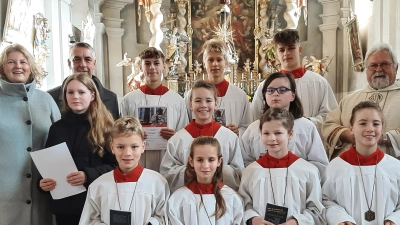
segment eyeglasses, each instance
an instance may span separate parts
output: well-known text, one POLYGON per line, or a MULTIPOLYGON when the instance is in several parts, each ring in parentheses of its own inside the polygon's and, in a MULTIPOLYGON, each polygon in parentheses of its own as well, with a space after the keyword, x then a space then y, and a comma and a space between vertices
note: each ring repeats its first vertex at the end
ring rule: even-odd
POLYGON ((377 64, 373 63, 375 64, 371 64, 368 66, 366 67, 370 70, 368 71, 376 71, 380 65, 381 69, 389 69, 390 67, 393 63, 385 62, 382 63, 377 64))
POLYGON ((276 90, 278 93, 279 94, 283 94, 287 92, 287 91, 291 91, 292 90, 286 87, 279 87, 277 88, 267 88, 266 90, 266 94, 271 95, 275 93, 276 90))

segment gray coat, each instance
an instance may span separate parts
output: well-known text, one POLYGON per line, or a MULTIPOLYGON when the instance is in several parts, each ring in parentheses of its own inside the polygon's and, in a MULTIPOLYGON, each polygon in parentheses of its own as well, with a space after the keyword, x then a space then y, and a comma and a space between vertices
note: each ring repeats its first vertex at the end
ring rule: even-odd
POLYGON ((28 152, 42 149, 45 145, 50 125, 54 122, 60 119, 60 113, 58 108, 51 96, 47 93, 36 89, 36 82, 28 84, 12 83, 0 79, 0 210, 0 225, 13 225, 17 224, 30 225, 45 225, 52 224, 52 219, 49 207, 49 201, 50 195, 40 192, 38 186, 39 178, 39 174, 28 152))

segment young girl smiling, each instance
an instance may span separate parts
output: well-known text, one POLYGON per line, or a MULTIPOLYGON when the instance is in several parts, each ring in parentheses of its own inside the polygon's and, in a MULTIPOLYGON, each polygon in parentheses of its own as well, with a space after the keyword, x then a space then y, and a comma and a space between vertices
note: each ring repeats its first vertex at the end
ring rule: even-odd
MULTIPOLYGON (((328 164, 328 159, 324 149, 324 147, 315 125, 309 120, 303 117, 303 108, 299 98, 297 97, 295 80, 292 75, 278 72, 270 75, 266 80, 262 90, 264 101, 264 112, 271 108, 275 108, 284 109, 288 111, 293 115, 294 119, 293 136, 289 141, 288 148, 291 152, 315 165, 319 169, 320 177, 324 175, 325 169, 328 164)), ((260 120, 256 120, 250 125, 241 138, 241 145, 243 159, 246 166, 253 162, 265 154, 266 150, 262 143, 259 130, 260 120)))
POLYGON ((195 225, 217 224, 232 225, 242 225, 243 221, 243 208, 242 201, 238 194, 232 189, 222 183, 223 160, 221 151, 221 147, 217 139, 210 137, 202 136, 204 137, 197 137, 192 143, 190 147, 190 153, 185 171, 185 185, 173 193, 168 201, 168 216, 172 225, 182 225, 186 224, 195 225))
POLYGON ((350 225, 351 224, 380 224, 389 225, 400 224, 400 162, 391 156, 383 153, 378 147, 378 142, 381 137, 384 124, 382 111, 379 106, 371 102, 365 101, 358 104, 353 108, 350 120, 350 132, 354 135, 355 145, 330 162, 326 170, 326 180, 323 185, 322 189, 323 193, 323 203, 327 209, 325 214, 328 224, 350 225))
POLYGON ((100 177, 90 185, 85 205, 80 222, 81 225, 96 224, 113 224, 114 218, 126 218, 126 224, 157 225, 162 224, 167 225, 166 210, 166 202, 169 196, 169 188, 165 179, 158 173, 148 169, 144 169, 139 163, 140 158, 145 149, 144 132, 138 119, 131 117, 124 117, 117 120, 112 128, 111 133, 112 140, 110 144, 112 151, 115 155, 118 162, 118 167, 112 171, 100 177))
POLYGON ((283 109, 271 108, 264 113, 260 120, 260 124, 261 140, 266 149, 268 149, 267 153, 251 164, 244 170, 239 190, 239 194, 243 197, 245 210, 244 219, 248 224, 257 225, 270 225, 283 223, 287 225, 298 224, 324 224, 320 214, 324 208, 322 204, 321 189, 318 170, 314 165, 295 155, 288 150, 288 141, 293 137, 293 117, 290 112, 283 109), (271 212, 278 209, 288 214, 283 214, 281 221, 275 221, 271 212))
POLYGON ((160 172, 167 180, 170 186, 172 193, 184 184, 184 173, 190 151, 189 150, 191 144, 194 138, 201 136, 211 136, 216 138, 220 143, 222 147, 222 155, 225 160, 224 162, 223 175, 224 183, 235 190, 239 187, 241 171, 244 167, 240 149, 238 136, 228 129, 222 126, 217 122, 213 121, 214 110, 217 104, 217 98, 215 86, 202 80, 196 82, 192 89, 190 97, 190 107, 195 117, 185 128, 177 132, 168 142, 167 149, 160 166, 160 172))

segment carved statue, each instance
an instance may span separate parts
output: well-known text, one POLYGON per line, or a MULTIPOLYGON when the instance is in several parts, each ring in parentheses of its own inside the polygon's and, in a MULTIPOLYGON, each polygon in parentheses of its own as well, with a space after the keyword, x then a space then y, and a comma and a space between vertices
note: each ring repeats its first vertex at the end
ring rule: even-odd
POLYGON ((48 48, 46 44, 46 40, 49 38, 48 33, 52 31, 48 25, 47 20, 42 13, 37 13, 35 16, 35 28, 36 34, 35 32, 34 50, 34 54, 36 63, 39 65, 44 72, 45 76, 47 73, 44 69, 45 67, 46 59, 49 54, 48 48))
POLYGON ((137 89, 144 83, 143 81, 144 77, 143 76, 143 72, 140 71, 140 61, 141 63, 140 57, 136 56, 132 62, 132 59, 131 58, 127 58, 127 52, 125 52, 124 55, 123 60, 117 64, 116 65, 117 67, 126 66, 131 66, 131 74, 128 75, 127 79, 127 83, 131 91, 137 89))
POLYGON ((154 47, 158 49, 158 50, 162 50, 161 49, 160 45, 163 39, 163 33, 160 26, 163 20, 163 15, 160 9, 161 7, 161 1, 152 1, 150 6, 150 10, 153 16, 150 22, 150 31, 152 34, 152 36, 149 42, 149 47, 154 47))
POLYGON ((201 66, 202 66, 196 59, 193 65, 194 66, 194 70, 195 76, 196 76, 202 73, 202 69, 201 66))
POLYGON ((94 24, 90 13, 88 13, 86 19, 82 21, 82 25, 81 42, 84 42, 89 44, 93 47, 96 28, 94 24))
POLYGON ((328 55, 327 55, 322 59, 316 59, 315 55, 313 53, 310 57, 311 60, 308 60, 306 55, 302 61, 302 65, 307 69, 319 74, 322 75, 326 72, 331 60, 328 62, 328 55))
POLYGON ((248 73, 250 73, 251 69, 251 64, 252 64, 249 57, 248 59, 247 57, 246 62, 244 62, 244 66, 243 69, 248 73))
POLYGON ((285 29, 296 29, 301 15, 301 10, 303 7, 305 24, 307 25, 307 0, 285 0, 287 8, 283 15, 287 23, 287 25, 285 29))
POLYGON ((179 32, 177 27, 175 27, 171 30, 166 31, 166 39, 169 39, 166 54, 166 60, 171 64, 175 64, 175 65, 179 64, 180 58, 180 44, 185 43, 185 44, 189 42, 189 37, 185 34, 187 33, 179 32))

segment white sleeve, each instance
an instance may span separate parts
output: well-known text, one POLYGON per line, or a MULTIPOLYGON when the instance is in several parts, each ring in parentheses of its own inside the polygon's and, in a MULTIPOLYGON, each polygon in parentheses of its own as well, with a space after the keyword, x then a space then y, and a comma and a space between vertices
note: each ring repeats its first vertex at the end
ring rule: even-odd
POLYGON ((239 195, 237 195, 233 202, 234 203, 233 212, 233 221, 232 225, 243 225, 245 224, 243 218, 244 217, 243 202, 239 195))
POLYGON ((170 225, 184 225, 183 222, 179 218, 178 212, 176 210, 174 206, 175 201, 174 203, 171 198, 168 202, 167 212, 170 225))
POLYGON ((186 165, 184 165, 181 159, 179 159, 177 152, 178 150, 176 146, 174 145, 175 143, 171 141, 172 137, 168 142, 167 145, 167 149, 165 153, 161 162, 160 168, 160 172, 168 182, 170 189, 171 193, 172 193, 179 188, 184 185, 184 172, 186 168, 186 165))
POLYGON ((101 210, 91 197, 91 190, 89 186, 87 193, 87 195, 83 210, 81 216, 79 223, 79 225, 107 225, 101 221, 101 210))
POLYGON ((241 153, 239 141, 239 139, 235 134, 235 141, 234 145, 232 149, 230 149, 230 153, 229 158, 227 163, 228 164, 223 166, 223 180, 226 185, 230 187, 234 190, 236 191, 238 190, 241 178, 241 174, 244 168, 243 159, 241 153))
POLYGON ((176 132, 182 129, 188 125, 189 121, 185 101, 181 101, 180 105, 179 110, 180 111, 176 112, 179 116, 177 119, 177 124, 175 130, 176 132))
POLYGON ((125 116, 130 115, 129 112, 128 100, 126 96, 125 96, 122 100, 120 104, 120 113, 121 117, 125 116))
POLYGON ((338 103, 337 102, 334 94, 329 84, 325 78, 323 78, 324 80, 322 84, 321 91, 323 91, 322 96, 322 100, 320 104, 318 115, 314 117, 310 117, 310 120, 316 125, 318 129, 321 129, 321 127, 328 113, 338 107, 338 103))
POLYGON ((322 187, 322 191, 323 205, 324 205, 326 209, 325 210, 324 217, 327 223, 330 224, 338 224, 347 221, 353 222, 351 223, 356 224, 355 220, 349 215, 343 207, 337 204, 336 190, 335 183, 331 181, 330 177, 327 175, 324 183, 322 187))
POLYGON ((242 136, 245 131, 249 125, 253 122, 252 114, 249 100, 248 99, 246 94, 244 92, 243 96, 244 108, 243 113, 241 116, 240 124, 238 125, 239 131, 239 136, 242 136))
MULTIPOLYGON (((400 225, 400 195, 398 195, 398 198, 396 207, 393 212, 388 215, 385 219, 386 220, 384 221, 389 220, 398 225, 400 225)), ((400 180, 398 180, 397 185, 398 183, 397 188, 398 189, 397 193, 400 193, 400 180)))
POLYGON ((254 138, 252 135, 252 131, 249 129, 248 128, 240 138, 241 150, 244 166, 246 167, 253 162, 257 160, 254 156, 254 151, 255 145, 253 144, 254 140, 254 138))
POLYGON ((164 184, 166 185, 162 188, 162 192, 159 197, 154 198, 154 200, 153 204, 155 205, 155 209, 153 211, 152 217, 150 217, 146 224, 150 223, 153 225, 168 225, 167 206, 167 201, 169 197, 170 193, 170 190, 167 183, 164 184))
POLYGON ((306 188, 307 188, 306 192, 307 194, 306 203, 306 207, 301 214, 296 214, 292 216, 297 219, 298 225, 314 225, 312 224, 321 225, 326 224, 322 214, 324 209, 322 202, 322 194, 319 175, 317 170, 315 173, 311 173, 307 182, 306 188))
POLYGON ((248 178, 249 176, 251 179, 252 174, 248 173, 245 171, 251 168, 247 167, 244 172, 242 177, 242 181, 240 184, 239 190, 238 192, 243 199, 244 212, 244 216, 243 219, 245 224, 250 218, 257 217, 265 218, 261 216, 254 210, 253 205, 253 197, 250 192, 249 187, 251 183, 248 178))
POLYGON ((324 181, 325 171, 326 167, 329 163, 328 159, 323 143, 319 134, 318 131, 315 126, 312 126, 311 134, 307 137, 309 138, 305 147, 305 151, 307 152, 307 161, 314 165, 318 168, 320 176, 321 176, 321 180, 324 181))
POLYGON ((265 82, 264 80, 263 82, 261 82, 256 91, 253 97, 252 103, 251 104, 253 117, 253 121, 257 120, 260 118, 261 112, 264 106, 264 103, 262 95, 262 89, 265 82))

